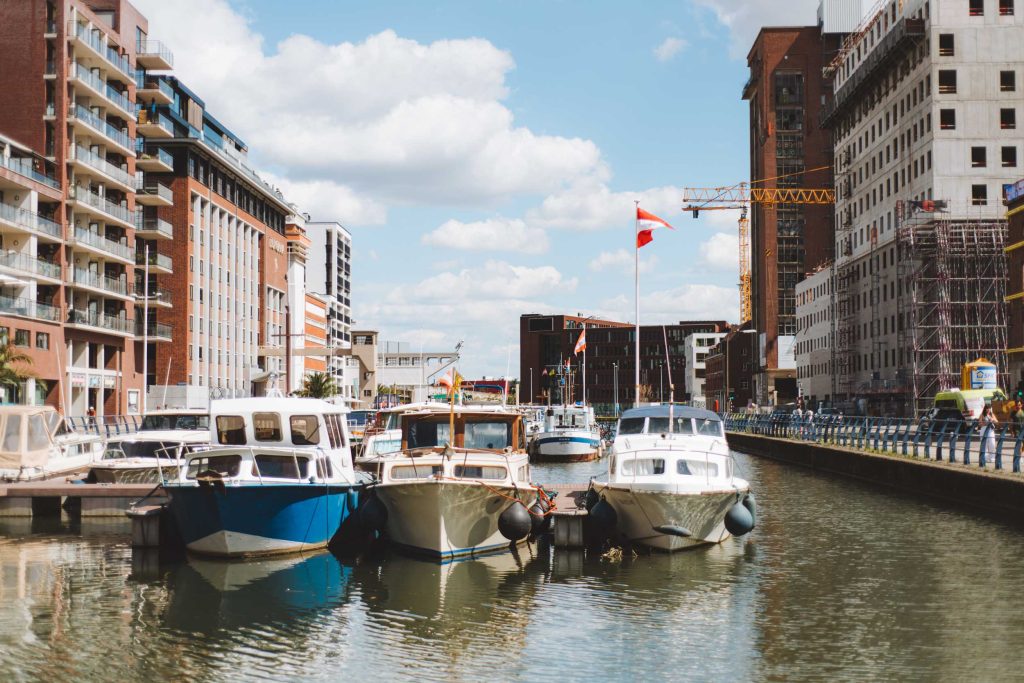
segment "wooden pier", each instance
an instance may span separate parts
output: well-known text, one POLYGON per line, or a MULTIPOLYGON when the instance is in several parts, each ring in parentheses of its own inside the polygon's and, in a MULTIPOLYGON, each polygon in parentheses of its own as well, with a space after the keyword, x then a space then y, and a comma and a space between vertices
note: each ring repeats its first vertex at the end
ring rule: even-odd
POLYGON ((552 514, 553 520, 553 541, 555 547, 569 547, 576 548, 587 547, 587 535, 586 523, 588 514, 585 505, 585 496, 590 484, 583 484, 567 484, 548 486, 544 489, 558 493, 554 499, 556 507, 552 514))
POLYGON ((0 517, 25 517, 58 515, 65 507, 80 511, 81 517, 123 517, 133 503, 149 495, 147 501, 157 505, 166 501, 165 493, 154 484, 82 484, 59 480, 0 484, 0 517))

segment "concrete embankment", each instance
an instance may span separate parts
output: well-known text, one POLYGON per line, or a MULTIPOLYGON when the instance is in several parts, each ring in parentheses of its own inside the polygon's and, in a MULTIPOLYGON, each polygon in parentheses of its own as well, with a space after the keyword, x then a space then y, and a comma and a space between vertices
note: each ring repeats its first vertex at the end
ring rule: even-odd
POLYGON ((898 455, 872 453, 836 446, 790 440, 760 435, 729 432, 727 436, 730 446, 737 451, 822 471, 851 477, 907 491, 980 508, 994 512, 1011 514, 1013 522, 1024 522, 1024 475, 983 470, 962 465, 898 455))

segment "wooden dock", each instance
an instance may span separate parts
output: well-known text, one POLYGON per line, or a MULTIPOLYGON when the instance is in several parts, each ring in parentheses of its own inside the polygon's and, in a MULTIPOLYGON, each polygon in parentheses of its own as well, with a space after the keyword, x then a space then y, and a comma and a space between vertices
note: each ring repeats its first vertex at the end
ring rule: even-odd
POLYGON ((80 511, 81 517, 123 517, 131 504, 149 495, 148 501, 158 504, 166 501, 166 495, 156 484, 83 484, 60 480, 0 484, 0 517, 25 517, 59 515, 65 504, 70 503, 69 507, 80 511))
POLYGON ((586 521, 588 513, 585 507, 585 496, 590 484, 565 484, 548 486, 544 489, 558 493, 554 499, 556 507, 553 513, 553 538, 555 547, 583 547, 587 545, 586 521))

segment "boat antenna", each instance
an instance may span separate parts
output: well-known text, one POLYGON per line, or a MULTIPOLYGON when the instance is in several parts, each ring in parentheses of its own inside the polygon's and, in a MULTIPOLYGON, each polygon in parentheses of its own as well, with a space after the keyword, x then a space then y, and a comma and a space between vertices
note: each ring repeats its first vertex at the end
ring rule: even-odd
POLYGON ((666 325, 662 325, 665 359, 665 364, 667 369, 670 391, 669 414, 669 433, 673 433, 674 411, 674 385, 672 379, 671 366, 669 360, 669 349, 668 347, 666 325))

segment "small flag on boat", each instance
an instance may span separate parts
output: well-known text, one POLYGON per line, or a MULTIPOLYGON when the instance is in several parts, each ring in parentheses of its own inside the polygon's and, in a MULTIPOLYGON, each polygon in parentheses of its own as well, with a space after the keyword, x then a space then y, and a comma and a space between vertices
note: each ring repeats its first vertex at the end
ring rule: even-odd
POLYGON ((586 339, 585 335, 586 333, 585 328, 581 333, 575 346, 574 351, 574 355, 577 355, 582 352, 586 350, 586 339))
POLYGON ((453 386, 453 374, 451 369, 438 379, 438 385, 447 387, 450 390, 453 386))
POLYGON ((638 205, 636 218, 637 222, 637 235, 636 248, 638 249, 653 241, 652 231, 661 226, 671 229, 675 229, 665 221, 657 216, 642 209, 638 205))

